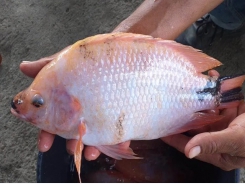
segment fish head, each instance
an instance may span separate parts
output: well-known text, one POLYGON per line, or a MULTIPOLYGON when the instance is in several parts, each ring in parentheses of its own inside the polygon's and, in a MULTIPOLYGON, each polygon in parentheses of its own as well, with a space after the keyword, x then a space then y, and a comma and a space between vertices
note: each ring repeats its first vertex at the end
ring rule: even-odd
POLYGON ((77 132, 76 127, 79 123, 82 110, 79 100, 71 95, 65 90, 61 86, 53 85, 47 85, 47 81, 44 86, 40 81, 38 88, 35 81, 35 83, 25 90, 19 93, 12 99, 11 104, 11 111, 13 115, 20 119, 30 123, 35 126, 50 133, 57 134, 64 137, 69 138, 75 138, 72 136, 75 136, 74 132, 78 133, 77 132))
POLYGON ((19 118, 23 120, 31 123, 35 125, 39 124, 46 121, 47 117, 46 112, 48 99, 40 92, 29 88, 23 91, 22 91, 15 96, 11 101, 11 110, 12 114, 19 118))

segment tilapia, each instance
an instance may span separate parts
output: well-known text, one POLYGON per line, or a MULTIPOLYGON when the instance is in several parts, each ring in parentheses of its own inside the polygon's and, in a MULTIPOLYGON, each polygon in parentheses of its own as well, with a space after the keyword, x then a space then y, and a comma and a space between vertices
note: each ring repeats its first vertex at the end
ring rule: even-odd
POLYGON ((226 108, 237 105, 242 98, 241 86, 245 78, 244 74, 231 77, 211 77, 202 73, 222 64, 219 61, 189 46, 182 45, 176 42, 139 34, 125 33, 111 33, 93 36, 77 42, 51 57, 47 57, 42 60, 50 61, 38 74, 30 86, 25 90, 17 94, 12 101, 12 113, 21 119, 29 122, 41 129, 68 139, 79 139, 75 153, 75 157, 78 173, 80 169, 82 144, 95 146, 102 152, 115 159, 138 159, 131 149, 122 149, 117 144, 130 140, 149 140, 183 132, 220 120, 222 116, 200 112, 204 110, 226 108))

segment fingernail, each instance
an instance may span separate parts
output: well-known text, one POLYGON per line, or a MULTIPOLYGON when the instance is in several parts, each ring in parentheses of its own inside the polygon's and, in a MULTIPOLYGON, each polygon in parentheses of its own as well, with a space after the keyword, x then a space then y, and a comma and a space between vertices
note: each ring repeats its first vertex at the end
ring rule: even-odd
POLYGON ((191 159, 197 156, 201 153, 201 147, 200 146, 196 146, 192 148, 189 152, 189 158, 191 158, 191 159))
POLYGON ((22 63, 30 63, 30 61, 22 61, 22 63))
POLYGON ((47 144, 45 144, 42 146, 46 149, 48 149, 49 148, 47 144))

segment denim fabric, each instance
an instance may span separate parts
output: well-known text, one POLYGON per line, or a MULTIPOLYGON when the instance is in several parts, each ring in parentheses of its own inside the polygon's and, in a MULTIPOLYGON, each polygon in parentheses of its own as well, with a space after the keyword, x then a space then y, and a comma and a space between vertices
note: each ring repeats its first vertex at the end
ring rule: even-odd
POLYGON ((213 22, 224 29, 233 30, 240 28, 243 24, 245 20, 245 0, 226 0, 209 13, 211 18, 213 22))

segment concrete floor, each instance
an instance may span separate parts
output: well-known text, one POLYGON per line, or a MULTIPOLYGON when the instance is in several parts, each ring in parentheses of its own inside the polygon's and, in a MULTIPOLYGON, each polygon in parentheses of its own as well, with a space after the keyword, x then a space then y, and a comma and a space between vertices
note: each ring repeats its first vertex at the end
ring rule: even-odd
MULTIPOLYGON (((71 0, 67 1, 63 0, 55 0, 51 1, 47 0, 40 1, 34 0, 24 0, 20 1, 12 0, 2 0, 0 3, 0 49, 3 59, 0 69, 0 133, 1 137, 0 144, 0 182, 35 182, 36 178, 37 146, 36 147, 38 129, 32 126, 22 122, 11 115, 10 110, 10 99, 18 92, 29 86, 31 80, 22 74, 18 68, 21 61, 26 60, 35 60, 50 55, 75 42, 88 36, 103 33, 109 32, 135 9, 143 0, 119 0, 121 1, 109 0, 102 1, 94 0, 71 0)), ((231 74, 243 71, 245 73, 245 33, 244 35, 223 39, 215 44, 206 52, 226 64, 218 70, 223 74, 231 74)), ((242 169, 241 182, 245 181, 242 169)))

